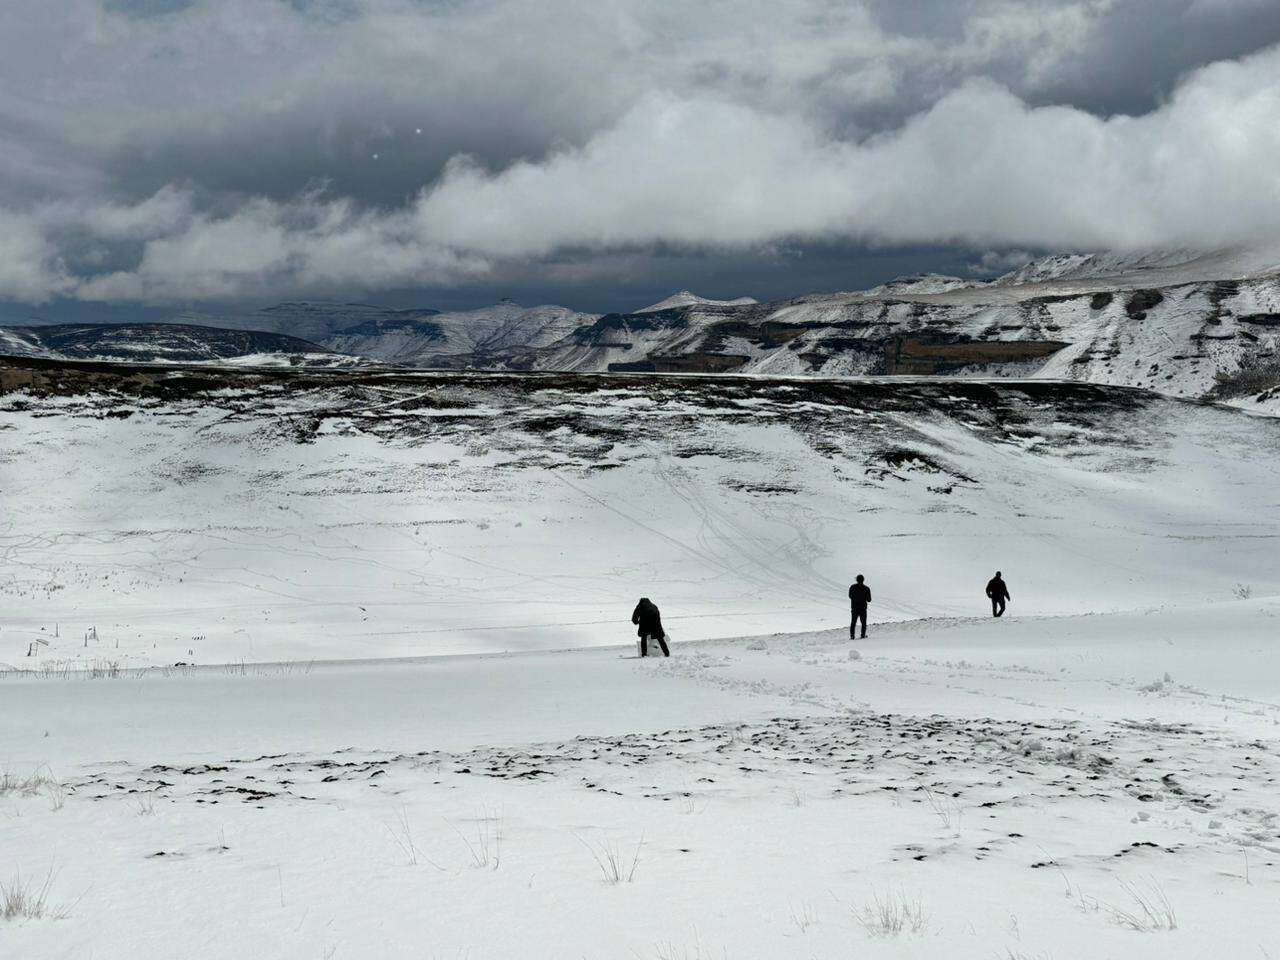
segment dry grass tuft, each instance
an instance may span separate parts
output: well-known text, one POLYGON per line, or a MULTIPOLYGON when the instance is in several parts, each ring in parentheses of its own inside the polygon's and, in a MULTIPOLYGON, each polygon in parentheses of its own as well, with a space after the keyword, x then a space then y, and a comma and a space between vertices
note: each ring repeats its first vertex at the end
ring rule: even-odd
POLYGON ((910 898, 901 890, 896 893, 888 890, 884 896, 874 894, 872 900, 862 907, 853 909, 854 918, 870 935, 878 937, 896 937, 907 932, 917 934, 923 931, 928 918, 919 898, 910 898))
POLYGON ((20 873, 15 873, 13 880, 7 883, 0 881, 0 919, 7 921, 26 919, 60 919, 68 915, 66 910, 52 906, 48 899, 53 880, 53 874, 51 870, 40 884, 35 884, 24 880, 20 873))
POLYGON ((1142 886, 1122 880, 1119 884, 1132 902, 1130 906, 1120 907, 1110 904, 1103 905, 1110 918, 1119 925, 1141 932, 1173 930, 1177 928, 1176 914, 1162 887, 1152 878, 1142 886))
POLYGON ((611 840, 591 842, 579 836, 578 840, 590 853, 597 865, 605 882, 611 885, 633 882, 639 859, 645 840, 642 836, 629 860, 616 842, 611 840))

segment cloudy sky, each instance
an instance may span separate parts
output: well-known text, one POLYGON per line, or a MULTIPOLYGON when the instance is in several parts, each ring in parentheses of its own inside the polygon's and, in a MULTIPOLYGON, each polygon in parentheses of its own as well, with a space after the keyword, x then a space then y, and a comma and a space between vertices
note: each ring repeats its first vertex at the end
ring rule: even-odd
POLYGON ((817 290, 852 289, 916 270, 996 270, 1029 252, 1271 243, 1280 235, 1280 4, 1271 0, 558 0, 6 0, 0 7, 0 318, 157 316, 183 309, 237 310, 286 298, 333 298, 460 307, 504 297, 600 310, 633 308, 683 286, 708 295, 772 298, 817 290))

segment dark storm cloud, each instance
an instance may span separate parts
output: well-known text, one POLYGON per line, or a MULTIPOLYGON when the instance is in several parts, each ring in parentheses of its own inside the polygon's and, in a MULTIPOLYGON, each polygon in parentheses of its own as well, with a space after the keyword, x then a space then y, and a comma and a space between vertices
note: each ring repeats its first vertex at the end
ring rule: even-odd
POLYGON ((854 286, 859 257, 886 269, 904 256, 922 267, 962 261, 981 248, 1251 243, 1269 239, 1280 216, 1273 165, 1280 77, 1280 6, 1259 0, 911 0, 686 3, 360 0, 112 0, 18 0, 0 8, 0 298, 36 303, 58 297, 156 303, 427 288, 542 289, 579 302, 594 292, 757 280, 756 295, 774 293, 786 269, 800 288, 854 286))

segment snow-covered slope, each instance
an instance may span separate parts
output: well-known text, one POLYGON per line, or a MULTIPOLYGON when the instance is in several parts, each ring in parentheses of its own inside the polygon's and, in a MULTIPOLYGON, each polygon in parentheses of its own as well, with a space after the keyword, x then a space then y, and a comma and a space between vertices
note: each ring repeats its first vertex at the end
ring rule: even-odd
POLYGON ((562 339, 578 328, 593 321, 595 316, 552 305, 526 308, 508 299, 491 306, 468 311, 433 313, 429 315, 372 320, 337 332, 322 340, 329 349, 371 357, 394 364, 414 366, 448 365, 450 356, 470 355, 472 362, 483 365, 486 357, 504 352, 507 364, 516 364, 520 355, 528 349, 545 347, 562 339))
POLYGON ((1171 597, 1224 597, 1238 581, 1280 589, 1271 559, 1271 506, 1280 424, 1224 408, 1081 384, 993 384, 951 380, 845 381, 351 372, 89 370, 14 360, 2 372, 0 487, 8 505, 0 583, 7 624, 0 660, 20 656, 39 629, 98 627, 130 662, 373 656, 555 647, 626 641, 625 619, 640 594, 656 596, 678 639, 804 628, 840 619, 851 574, 870 574, 881 618, 949 614, 971 609, 992 569, 1006 570, 1023 611, 1066 612, 1087 594, 1094 609, 1125 608, 1171 597))
POLYGON ((124 324, 74 324, 0 328, 0 354, 57 359, 164 362, 181 363, 223 361, 235 358, 245 362, 255 362, 246 358, 258 358, 258 362, 300 364, 308 361, 324 363, 336 360, 324 348, 296 337, 266 332, 223 329, 200 325, 150 323, 124 324))
POLYGON ((759 302, 751 297, 745 296, 727 300, 717 300, 702 297, 687 290, 682 290, 662 300, 634 312, 646 313, 690 306, 737 306, 754 304, 759 302))
POLYGON ((1279 675, 1276 483, 1280 422, 1211 404, 1092 384, 904 378, 861 381, 188 368, 14 360, 0 362, 0 803, 5 897, 34 893, 0 927, 3 957, 258 958, 868 957, 872 958, 1263 957, 1277 939, 1279 675), (636 659, 629 613, 641 593, 658 600, 673 644, 671 659, 636 659), (861 571, 873 588, 870 637, 848 640, 846 586, 861 571), (1014 596, 1003 620, 988 617, 982 584, 1001 567, 1014 596))
POLYGON ((1167 286, 1216 280, 1230 280, 1273 275, 1280 269, 1280 250, 1265 248, 1200 251, 1189 249, 1162 249, 1124 253, 1060 254, 1035 259, 991 282, 994 287, 1021 287, 1049 283, 1075 283, 1100 284, 1118 289, 1131 289, 1147 286, 1167 286))
POLYGON ((982 285, 985 281, 981 281, 934 273, 900 277, 864 291, 864 296, 887 298, 906 295, 939 293, 982 285))

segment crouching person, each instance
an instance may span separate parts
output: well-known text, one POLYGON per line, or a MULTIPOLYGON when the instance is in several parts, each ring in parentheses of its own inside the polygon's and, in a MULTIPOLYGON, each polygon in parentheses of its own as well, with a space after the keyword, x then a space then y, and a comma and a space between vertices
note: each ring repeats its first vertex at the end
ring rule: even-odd
POLYGON ((640 639, 640 655, 644 657, 648 656, 648 640, 652 639, 656 640, 660 647, 664 656, 670 657, 669 650, 665 640, 665 633, 661 623, 660 612, 656 605, 648 598, 641 598, 633 613, 632 623, 638 625, 638 635, 640 639))

